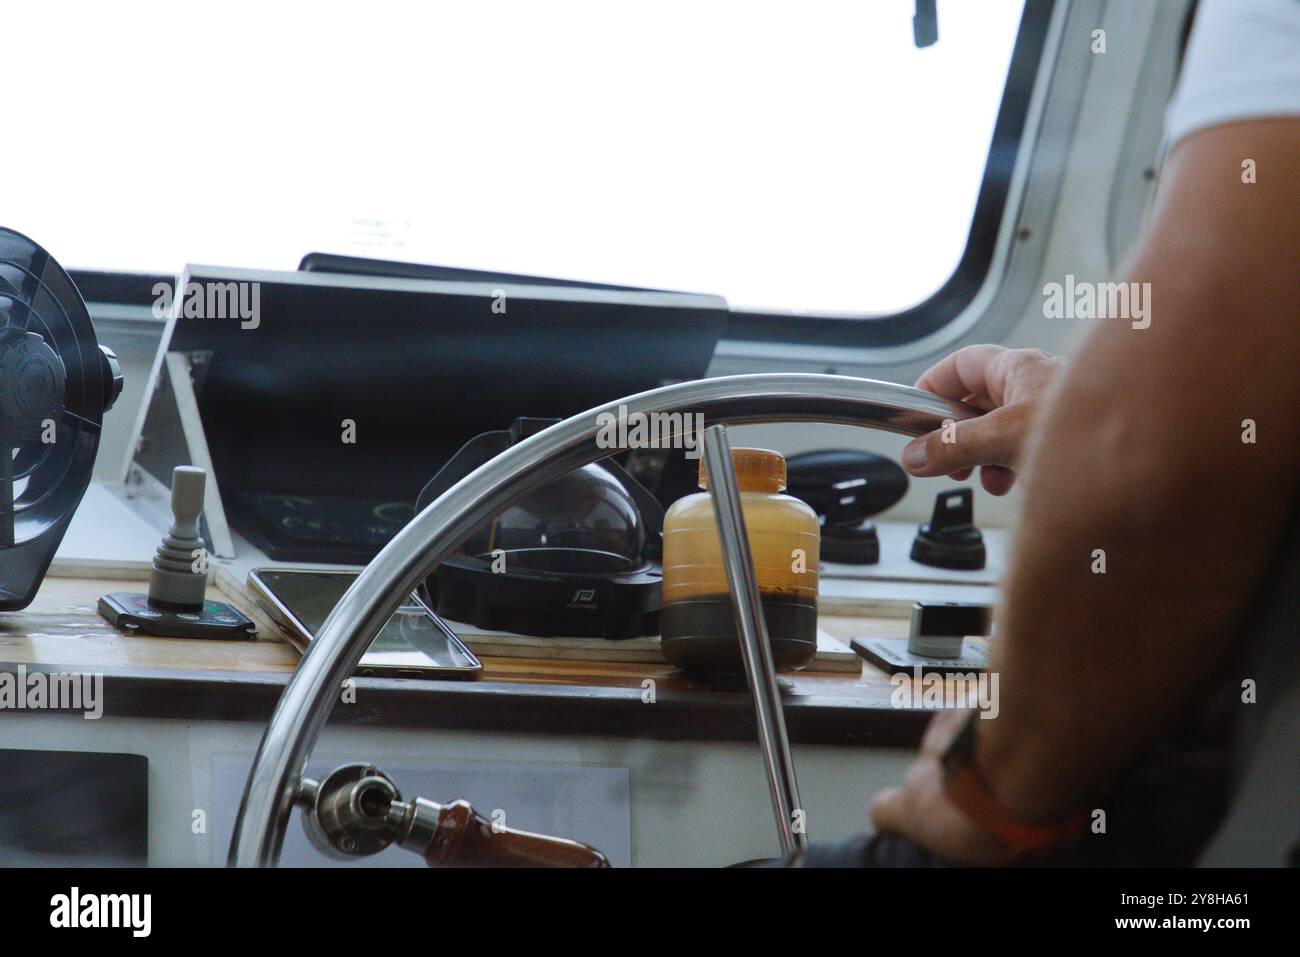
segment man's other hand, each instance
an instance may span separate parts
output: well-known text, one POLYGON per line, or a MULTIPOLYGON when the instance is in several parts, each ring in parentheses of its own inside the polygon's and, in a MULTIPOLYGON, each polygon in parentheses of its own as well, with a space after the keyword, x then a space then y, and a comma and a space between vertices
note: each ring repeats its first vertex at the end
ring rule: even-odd
POLYGON ((928 726, 917 755, 906 773, 903 785, 879 791, 871 802, 869 812, 872 823, 878 832, 898 834, 913 841, 941 859, 965 865, 1005 865, 1013 862, 1013 856, 1006 847, 972 821, 950 798, 944 788, 943 754, 963 727, 969 713, 961 708, 938 711, 928 726))

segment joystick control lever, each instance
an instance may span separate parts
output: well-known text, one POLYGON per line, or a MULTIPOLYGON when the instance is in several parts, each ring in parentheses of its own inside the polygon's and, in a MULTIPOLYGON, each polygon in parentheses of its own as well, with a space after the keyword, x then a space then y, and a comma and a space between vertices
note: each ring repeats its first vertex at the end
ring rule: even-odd
POLYGON ((231 605, 206 598, 207 577, 207 553, 200 527, 206 480, 206 470, 190 466, 177 466, 173 472, 171 495, 172 523, 155 552, 150 574, 148 594, 117 592, 101 596, 98 605, 99 613, 113 625, 131 633, 142 633, 163 637, 235 639, 251 637, 256 631, 255 624, 231 605))
POLYGON ((174 468, 171 492, 171 506, 174 519, 169 532, 163 538, 154 556, 151 572, 148 597, 152 606, 192 611, 201 607, 204 600, 207 581, 206 568, 206 551, 199 527, 199 519, 203 509, 206 474, 203 469, 187 466, 174 468))

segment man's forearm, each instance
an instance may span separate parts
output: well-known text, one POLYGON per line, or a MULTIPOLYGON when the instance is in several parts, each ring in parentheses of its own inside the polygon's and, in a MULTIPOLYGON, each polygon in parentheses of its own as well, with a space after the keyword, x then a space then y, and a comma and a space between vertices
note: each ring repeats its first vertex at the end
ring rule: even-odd
POLYGON ((1141 330, 1113 318, 1093 333, 1041 417, 1029 460, 1023 512, 1007 579, 992 667, 1000 673, 1001 715, 979 727, 978 764, 1006 809, 1028 820, 1047 820, 1075 810, 1173 721, 1240 635, 1236 630, 1278 541, 1279 527, 1295 503, 1300 407, 1296 368, 1300 302, 1296 272, 1300 201, 1288 179, 1300 163, 1296 120, 1271 120, 1221 127, 1189 137, 1171 159, 1149 235, 1125 280, 1150 284, 1151 325, 1141 330), (1238 173, 1243 158, 1256 160, 1260 183, 1243 184, 1238 173), (1244 419, 1256 421, 1257 442, 1243 442, 1244 419))

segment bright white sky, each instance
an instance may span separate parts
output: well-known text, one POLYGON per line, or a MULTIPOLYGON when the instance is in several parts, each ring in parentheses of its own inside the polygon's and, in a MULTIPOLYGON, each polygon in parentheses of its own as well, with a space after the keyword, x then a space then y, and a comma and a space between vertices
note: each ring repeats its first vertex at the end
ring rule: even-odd
POLYGON ((457 0, 453 2, 90 2, 42 1, 6 5, 4 74, 11 93, 1 169, 5 185, 0 222, 32 236, 68 267, 173 272, 188 262, 289 269, 313 250, 724 294, 734 306, 853 313, 889 313, 923 300, 951 274, 963 250, 1023 0, 938 0, 940 43, 917 51, 911 33, 912 0, 761 2, 757 0, 457 0))

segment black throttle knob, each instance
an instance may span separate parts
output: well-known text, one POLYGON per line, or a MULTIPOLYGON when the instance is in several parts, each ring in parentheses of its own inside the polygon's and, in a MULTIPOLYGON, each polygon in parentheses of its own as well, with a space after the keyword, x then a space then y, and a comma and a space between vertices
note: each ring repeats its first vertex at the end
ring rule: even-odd
POLYGON ((817 512, 822 525, 820 555, 824 561, 863 565, 879 562, 880 545, 876 527, 868 518, 896 503, 908 489, 908 476, 898 464, 882 456, 850 449, 831 449, 798 454, 787 459, 788 493, 804 501, 817 512))
POLYGON ((959 570, 977 570, 985 567, 986 555, 982 534, 973 521, 973 495, 970 488, 962 488, 941 493, 937 496, 930 523, 920 525, 911 550, 911 559, 930 566, 959 570))

